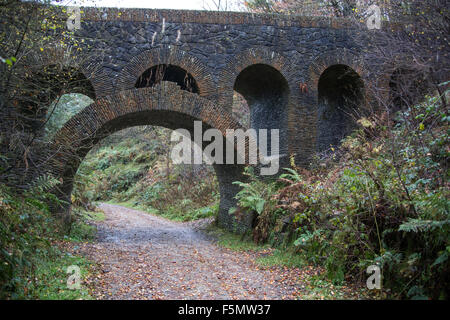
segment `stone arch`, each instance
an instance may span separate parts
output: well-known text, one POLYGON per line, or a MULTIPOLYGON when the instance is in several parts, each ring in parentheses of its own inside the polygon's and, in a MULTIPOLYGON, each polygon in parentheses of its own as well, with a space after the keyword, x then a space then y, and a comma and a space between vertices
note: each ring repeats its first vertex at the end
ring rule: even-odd
POLYGON ((310 89, 310 100, 315 107, 314 111, 316 115, 316 130, 315 135, 316 151, 323 151, 332 145, 336 145, 339 141, 355 127, 354 117, 363 115, 366 111, 367 91, 365 87, 366 73, 362 60, 347 49, 338 49, 320 56, 312 63, 309 69, 309 79, 307 84, 310 89))
POLYGON ((392 96, 392 78, 393 74, 397 69, 399 65, 407 65, 411 58, 404 55, 395 55, 385 61, 380 62, 377 66, 363 67, 371 65, 369 61, 359 62, 358 64, 362 66, 361 73, 358 72, 363 78, 366 88, 366 93, 365 97, 367 104, 368 104, 377 111, 392 111, 385 108, 390 104, 392 96))
MULTIPOLYGON (((282 109, 277 111, 281 113, 277 119, 276 124, 274 122, 265 127, 254 128, 257 129, 263 128, 266 129, 275 128, 275 124, 280 130, 280 153, 282 157, 280 160, 280 167, 288 166, 288 159, 287 154, 291 153, 292 146, 295 142, 290 132, 290 127, 289 123, 298 121, 292 119, 297 104, 298 94, 296 90, 295 66, 296 64, 277 52, 263 48, 251 48, 242 52, 231 59, 229 59, 226 65, 220 72, 218 82, 218 104, 227 111, 231 112, 233 100, 233 92, 240 75, 251 68, 255 68, 264 69, 268 71, 267 75, 275 75, 283 84, 284 89, 285 103, 282 109)), ((265 125, 263 120, 258 126, 265 125)), ((250 105, 250 111, 252 115, 252 109, 250 105)))
POLYGON ((163 64, 154 66, 144 72, 138 79, 135 84, 136 88, 152 87, 163 81, 167 81, 176 83, 182 90, 186 90, 190 92, 198 94, 200 93, 197 82, 192 75, 185 70, 177 66, 171 65, 167 65, 163 64))
POLYGON ((154 66, 163 65, 172 65, 183 69, 194 78, 198 86, 199 95, 208 99, 214 99, 216 91, 213 79, 207 67, 197 58, 183 51, 171 46, 163 48, 158 48, 144 51, 131 59, 124 67, 118 76, 116 86, 117 91, 130 89, 135 87, 136 82, 143 73, 154 66))
POLYGON ((385 107, 389 107, 388 113, 394 113, 401 110, 405 110, 406 107, 420 102, 424 95, 431 92, 429 75, 423 70, 418 70, 411 66, 415 66, 411 56, 397 55, 390 61, 383 65, 383 86, 385 107))
POLYGON ((328 68, 333 65, 347 65, 360 75, 364 82, 367 82, 367 73, 365 65, 362 58, 351 51, 345 48, 341 49, 337 49, 326 53, 316 58, 311 64, 309 68, 309 78, 307 83, 309 89, 309 93, 313 95, 317 95, 318 90, 318 86, 319 80, 324 71, 328 68))
POLYGON ((95 101, 95 90, 90 82, 79 69, 70 66, 55 64, 49 64, 47 65, 35 65, 27 71, 25 76, 20 79, 17 87, 27 93, 27 95, 21 95, 26 99, 17 99, 16 108, 21 117, 21 123, 25 129, 41 133, 43 133, 45 123, 48 115, 53 115, 53 110, 57 109, 51 107, 59 101, 65 94, 78 93, 88 97, 95 101))
POLYGON ((23 105, 19 105, 19 110, 23 116, 23 125, 29 130, 37 130, 39 135, 43 134, 45 130, 43 123, 46 117, 49 113, 49 108, 63 96, 66 94, 78 93, 86 96, 93 100, 99 97, 98 93, 102 91, 101 87, 112 89, 109 83, 106 84, 99 79, 110 79, 103 75, 103 70, 89 59, 79 55, 72 54, 70 49, 58 46, 46 48, 41 51, 32 53, 26 57, 24 63, 29 66, 25 75, 19 80, 20 87, 32 94, 32 98, 28 102, 23 105))
POLYGON ((226 66, 220 71, 218 82, 218 104, 225 108, 231 108, 232 103, 234 86, 239 75, 243 70, 254 65, 266 65, 271 67, 278 71, 285 79, 288 83, 291 94, 295 92, 294 88, 295 84, 294 69, 293 71, 294 64, 289 60, 280 54, 274 51, 268 50, 264 48, 251 48, 242 52, 228 60, 226 66))
POLYGON ((46 66, 60 64, 65 67, 79 70, 90 83, 94 89, 93 99, 100 98, 110 94, 113 92, 112 87, 112 82, 109 75, 107 75, 101 64, 94 61, 91 57, 87 58, 82 54, 72 54, 69 49, 65 49, 61 47, 47 47, 41 52, 32 54, 29 59, 30 59, 29 63, 33 65, 46 66))
MULTIPOLYGON (((72 189, 73 178, 83 158, 96 143, 111 133, 128 127, 140 125, 156 125, 174 129, 183 128, 193 132, 193 120, 201 120, 205 129, 210 128, 217 128, 225 135, 227 129, 240 129, 239 123, 233 119, 231 115, 218 107, 212 102, 195 94, 180 89, 176 84, 169 82, 164 82, 154 87, 127 90, 99 99, 69 120, 55 136, 51 150, 55 155, 49 164, 49 173, 61 178, 63 182, 59 192, 62 199, 69 200, 72 189)), ((214 164, 214 168, 219 181, 220 197, 219 225, 234 231, 243 231, 250 227, 251 221, 244 221, 237 224, 233 215, 229 214, 229 209, 237 203, 234 197, 239 188, 231 182, 244 179, 241 174, 244 165, 220 165, 214 164)))

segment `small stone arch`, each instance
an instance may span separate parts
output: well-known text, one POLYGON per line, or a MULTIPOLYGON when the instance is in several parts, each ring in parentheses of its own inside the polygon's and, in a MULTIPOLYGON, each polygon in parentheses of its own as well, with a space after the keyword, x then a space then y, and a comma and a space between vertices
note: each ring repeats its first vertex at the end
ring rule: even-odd
POLYGON ((142 74, 149 69, 155 66, 162 65, 170 65, 184 69, 188 74, 192 75, 198 86, 199 95, 205 98, 213 100, 214 99, 216 90, 214 81, 207 67, 197 58, 175 47, 158 48, 144 51, 132 58, 123 68, 118 76, 116 86, 116 91, 127 90, 135 87, 135 83, 142 74))
POLYGON ((314 106, 314 111, 316 115, 316 128, 315 133, 316 151, 322 151, 337 143, 356 126, 353 117, 364 115, 367 111, 368 91, 365 87, 366 73, 363 61, 358 56, 346 49, 338 49, 331 52, 326 53, 315 60, 311 65, 309 69, 309 74, 308 87, 311 88, 310 93, 310 100, 314 106), (347 107, 350 100, 355 101, 351 108, 347 107))
POLYGON ((405 106, 401 106, 406 102, 406 105, 411 104, 418 103, 423 95, 430 91, 430 87, 426 85, 428 76, 427 73, 422 70, 415 70, 410 66, 414 64, 411 57, 403 54, 394 56, 386 62, 382 64, 377 72, 379 76, 376 83, 377 87, 377 93, 382 100, 380 106, 385 108, 383 110, 392 114, 405 108, 405 106), (401 96, 399 90, 402 86, 401 92, 401 96), (402 100, 404 101, 398 101, 398 99, 402 100))
MULTIPOLYGON (((82 160, 91 148, 99 141, 111 133, 128 127, 140 125, 158 125, 173 129, 183 128, 193 131, 193 120, 201 120, 205 128, 217 128, 225 137, 227 129, 237 129, 241 128, 240 124, 228 113, 211 101, 181 89, 176 84, 169 82, 162 82, 161 84, 153 87, 125 90, 97 100, 70 119, 57 133, 51 145, 50 150, 54 155, 48 164, 50 174, 62 179, 59 194, 61 198, 69 202, 73 179, 82 160)), ((219 224, 227 229, 240 232, 250 227, 251 220, 236 223, 234 216, 229 213, 229 209, 236 205, 235 195, 240 189, 232 182, 243 179, 242 174, 243 165, 235 165, 227 164, 219 165, 215 164, 214 168, 219 182, 220 195, 219 224)))
POLYGON ((359 74, 362 79, 366 82, 367 74, 363 59, 351 51, 345 48, 341 49, 337 49, 323 54, 316 58, 311 64, 309 68, 309 78, 307 84, 308 84, 309 92, 312 96, 317 95, 318 89, 319 80, 324 71, 331 66, 336 65, 346 65, 353 69, 357 73, 359 74))
POLYGON ((386 108, 391 105, 392 101, 392 83, 392 79, 396 72, 402 69, 407 69, 408 65, 412 62, 412 57, 407 55, 401 54, 396 54, 386 59, 379 64, 375 69, 370 71, 374 74, 367 83, 368 86, 375 86, 373 91, 377 96, 372 98, 378 103, 376 105, 382 108, 381 112, 382 111, 393 111, 386 108))
MULTIPOLYGON (((218 80, 218 104, 227 111, 231 112, 233 100, 233 92, 235 88, 235 84, 242 72, 256 66, 266 66, 271 70, 276 71, 286 84, 286 102, 282 111, 283 115, 279 117, 280 139, 280 165, 283 167, 288 165, 288 154, 290 154, 296 141, 291 134, 290 123, 294 123, 298 124, 298 120, 294 119, 298 101, 298 90, 296 90, 295 64, 291 60, 276 52, 265 48, 249 48, 228 60, 227 64, 220 72, 218 80)), ((251 106, 249 111, 252 112, 251 106)), ((269 127, 263 129, 270 129, 269 127)))
POLYGON ((285 79, 289 85, 290 93, 291 94, 295 93, 295 79, 293 65, 290 60, 278 53, 264 48, 250 48, 240 53, 227 61, 226 65, 220 72, 218 80, 218 104, 225 108, 231 108, 233 96, 234 85, 240 73, 245 69, 254 65, 266 65, 271 67, 278 71, 285 79))
POLYGON ((34 53, 28 58, 31 65, 47 66, 59 64, 65 67, 72 68, 79 70, 90 83, 94 89, 94 94, 90 97, 94 99, 103 97, 112 93, 113 91, 112 86, 112 82, 109 75, 104 70, 100 63, 95 62, 92 58, 88 58, 81 54, 72 54, 70 49, 59 47, 45 47, 43 51, 34 53))

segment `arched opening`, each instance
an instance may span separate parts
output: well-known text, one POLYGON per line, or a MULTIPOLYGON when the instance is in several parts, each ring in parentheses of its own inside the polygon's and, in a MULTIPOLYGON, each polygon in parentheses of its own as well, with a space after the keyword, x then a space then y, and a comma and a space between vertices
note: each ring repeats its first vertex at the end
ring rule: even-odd
POLYGON ((279 128, 285 115, 287 102, 289 93, 289 89, 287 81, 279 71, 269 65, 261 64, 255 64, 244 69, 238 76, 235 81, 234 90, 240 94, 246 99, 250 109, 250 117, 251 127, 256 129, 263 128, 267 129, 272 128, 279 128))
POLYGON ((45 119, 44 134, 46 140, 50 140, 59 129, 61 129, 68 120, 87 106, 93 102, 92 98, 86 95, 79 93, 68 93, 62 95, 55 99, 51 104, 46 113, 45 119))
MULTIPOLYGON (((125 91, 105 104, 103 100, 93 103, 71 118, 55 136, 50 152, 56 152, 58 156, 52 158, 50 172, 62 179, 62 183, 58 188, 58 197, 70 203, 70 198, 73 188, 73 179, 81 162, 92 148, 103 139, 116 132, 130 127, 141 126, 159 126, 174 130, 179 129, 186 129, 194 138, 195 129, 194 125, 196 120, 202 123, 202 136, 205 131, 214 127, 224 134, 227 129, 236 129, 240 127, 236 121, 230 118, 225 121, 221 110, 217 109, 208 101, 196 95, 177 89, 169 84, 160 87, 160 94, 157 98, 165 101, 164 105, 155 102, 155 89, 144 89, 125 91), (185 106, 179 106, 178 101, 185 101, 185 106), (201 114, 209 114, 208 118, 202 119, 201 114), (142 104, 146 104, 145 108, 142 104)), ((221 164, 213 164, 220 191, 220 201, 218 217, 218 224, 226 229, 241 232, 247 229, 252 221, 239 221, 228 211, 236 205, 236 201, 234 197, 239 190, 238 186, 232 182, 244 180, 242 175, 243 165, 221 164)), ((202 149, 209 145, 211 141, 201 141, 202 149)), ((65 213, 67 207, 54 208, 65 213)), ((224 151, 227 144, 224 138, 224 151)))
POLYGON ((364 84, 358 73, 348 66, 340 64, 328 67, 322 74, 319 80, 318 87, 318 139, 317 144, 319 152, 325 150, 340 143, 341 139, 350 133, 355 127, 356 121, 361 115, 361 105, 364 99, 364 84))
POLYGON ((152 67, 146 70, 137 80, 135 84, 136 88, 152 87, 164 81, 174 82, 184 90, 194 93, 199 94, 200 92, 197 83, 192 75, 185 70, 179 67, 174 65, 161 64, 152 67))
MULTIPOLYGON (((62 174, 63 183, 59 189, 63 198, 70 202, 74 186, 75 177, 82 162, 90 151, 105 139, 117 132, 131 127, 144 126, 158 126, 174 130, 181 128, 189 131, 192 137, 194 137, 194 121, 200 121, 189 115, 169 110, 164 110, 152 111, 149 110, 140 112, 126 114, 109 121, 96 131, 94 135, 88 137, 82 141, 79 147, 71 148, 71 155, 69 160, 65 163, 64 170, 62 174)), ((212 164, 212 167, 218 182, 218 188, 219 192, 216 196, 219 202, 218 211, 218 217, 219 225, 238 231, 242 228, 247 228, 248 221, 242 222, 242 225, 236 225, 235 218, 229 213, 229 209, 237 205, 234 197, 240 188, 232 182, 237 181, 241 181, 244 179, 242 175, 243 165, 212 164)), ((202 131, 212 128, 203 121, 202 131)), ((201 148, 205 148, 208 142, 203 141, 201 148)), ((123 185, 123 181, 119 182, 123 185)))
POLYGON ((83 72, 76 68, 57 64, 59 65, 51 65, 35 67, 37 71, 31 72, 26 79, 21 89, 25 92, 19 96, 27 97, 25 101, 20 101, 20 113, 23 117, 25 125, 33 131, 42 128, 42 124, 46 122, 52 112, 60 99, 67 100, 67 94, 78 94, 86 96, 92 101, 96 99, 95 91, 90 81, 83 72))
MULTIPOLYGON (((285 78, 278 70, 271 66, 264 64, 255 64, 244 69, 237 77, 234 86, 234 90, 245 98, 248 104, 250 111, 250 127, 256 129, 267 129, 269 133, 271 129, 278 129, 280 141, 287 141, 287 108, 289 96, 289 86, 285 78)), ((271 148, 272 143, 271 139, 271 135, 268 133, 267 150, 268 155, 272 155, 271 148)), ((287 144, 280 144, 279 154, 287 154, 287 144)), ((283 161, 288 159, 280 159, 283 161)))
POLYGON ((390 111, 394 113, 398 111, 403 110, 415 104, 420 102, 424 95, 429 89, 430 85, 426 76, 423 72, 406 67, 402 68, 398 68, 392 73, 389 84, 390 92, 390 103, 392 107, 390 111))
POLYGON ((110 202, 129 207, 174 220, 186 221, 210 217, 217 215, 220 201, 218 181, 213 166, 204 164, 174 164, 171 158, 171 150, 175 143, 170 140, 173 131, 164 127, 152 126, 140 126, 126 128, 113 133, 94 145, 81 162, 74 179, 74 185, 71 195, 72 208, 76 210, 94 207, 89 205, 95 202, 110 202))

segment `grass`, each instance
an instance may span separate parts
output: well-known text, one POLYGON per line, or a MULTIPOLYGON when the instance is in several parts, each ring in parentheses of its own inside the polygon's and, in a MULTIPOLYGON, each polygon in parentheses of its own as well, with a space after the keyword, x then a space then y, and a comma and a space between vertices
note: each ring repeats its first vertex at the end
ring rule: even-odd
POLYGON ((93 211, 85 211, 85 217, 90 220, 97 221, 97 222, 104 221, 105 219, 105 213, 100 210, 97 210, 93 211))
POLYGON ((159 215, 171 220, 176 221, 181 221, 183 222, 196 220, 210 217, 215 216, 218 210, 217 204, 212 206, 208 206, 196 209, 192 209, 187 211, 179 208, 175 206, 176 207, 169 207, 167 211, 159 215))
POLYGON ((285 250, 275 249, 270 254, 260 257, 256 259, 257 264, 268 267, 273 266, 279 266, 291 268, 300 268, 306 266, 307 264, 301 255, 295 253, 290 250, 286 251, 285 250))
POLYGON ((77 208, 77 213, 79 217, 76 222, 73 223, 70 232, 69 236, 64 236, 64 240, 75 242, 83 242, 92 240, 94 238, 97 231, 95 226, 91 225, 88 221, 104 221, 105 217, 104 213, 100 210, 91 211, 87 211, 79 208, 77 208))
POLYGON ((24 289, 24 293, 31 293, 25 298, 29 299, 32 298, 42 300, 80 300, 78 299, 88 300, 92 299, 87 288, 82 285, 80 289, 69 289, 67 285, 68 278, 73 273, 67 273, 69 266, 76 266, 80 268, 80 278, 81 282, 89 273, 92 265, 89 261, 82 257, 72 255, 68 253, 64 253, 58 252, 57 258, 43 259, 41 263, 37 265, 34 282, 30 282, 24 289))
MULTIPOLYGON (((44 255, 38 259, 34 275, 34 281, 29 280, 23 289, 23 296, 20 295, 15 298, 47 300, 88 300, 92 299, 87 288, 82 285, 80 289, 69 289, 67 283, 69 276, 74 275, 73 271, 68 273, 69 266, 77 266, 80 270, 80 279, 82 284, 93 268, 93 264, 84 257, 73 255, 71 253, 63 252, 57 247, 53 247, 50 254, 44 255)), ((85 242, 90 241, 95 237, 96 231, 96 227, 90 224, 90 221, 102 221, 106 218, 104 214, 101 210, 88 211, 77 208, 76 212, 79 217, 73 224, 69 236, 64 236, 64 240, 70 242, 85 242)))
POLYGON ((285 267, 301 267, 305 266, 305 260, 299 255, 294 253, 290 250, 272 248, 268 244, 260 245, 256 244, 247 236, 237 235, 216 227, 210 227, 208 232, 217 238, 217 244, 234 251, 248 251, 259 252, 265 255, 256 258, 256 263, 261 266, 266 267, 276 266, 285 267))
POLYGON ((235 251, 255 251, 253 252, 261 251, 268 248, 268 245, 257 245, 246 236, 238 235, 212 225, 204 231, 209 235, 215 238, 217 242, 216 243, 220 246, 235 251))

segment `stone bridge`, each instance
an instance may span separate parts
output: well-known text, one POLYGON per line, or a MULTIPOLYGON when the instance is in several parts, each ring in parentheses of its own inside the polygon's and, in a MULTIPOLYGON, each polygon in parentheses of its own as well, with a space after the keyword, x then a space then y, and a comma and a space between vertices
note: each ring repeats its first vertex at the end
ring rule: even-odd
MULTIPOLYGON (((280 129, 281 168, 289 166, 289 157, 293 155, 297 164, 306 166, 315 152, 324 150, 336 144, 354 127, 353 114, 362 114, 370 99, 366 89, 370 82, 370 70, 364 66, 363 51, 370 42, 371 31, 344 19, 221 12, 107 8, 80 8, 80 27, 74 32, 77 42, 69 51, 51 43, 32 58, 41 65, 51 65, 59 63, 76 72, 78 80, 82 79, 84 85, 73 90, 90 96, 95 102, 68 121, 55 138, 57 153, 53 160, 52 170, 64 179, 63 195, 68 198, 72 189, 72 179, 82 159, 96 142, 112 132, 136 125, 154 125, 192 130, 194 120, 201 120, 206 128, 233 129, 241 127, 231 112, 234 91, 240 93, 249 104, 251 128, 280 129), (68 156, 75 151, 78 158, 68 156)), ((219 225, 231 229, 246 229, 251 221, 236 222, 227 210, 235 204, 234 196, 237 190, 231 183, 240 178, 241 166, 227 165, 215 165, 221 192, 219 225)), ((62 8, 55 7, 54 11, 64 22, 68 15, 62 8)))

